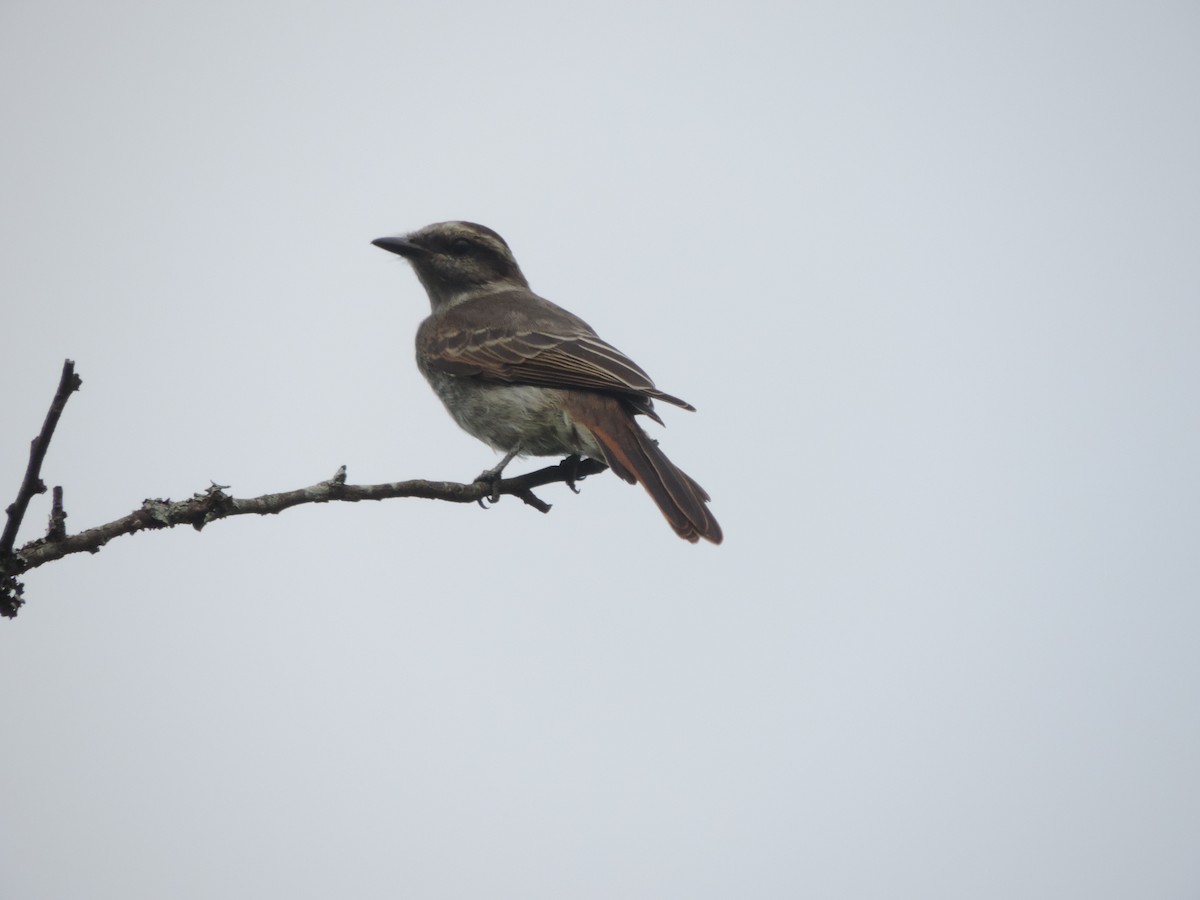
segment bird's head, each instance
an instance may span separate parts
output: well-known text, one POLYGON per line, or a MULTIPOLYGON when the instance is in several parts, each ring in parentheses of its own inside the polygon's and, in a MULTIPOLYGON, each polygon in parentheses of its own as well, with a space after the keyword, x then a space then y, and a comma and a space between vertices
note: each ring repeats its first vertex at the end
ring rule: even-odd
POLYGON ((426 290, 435 309, 495 290, 518 288, 528 289, 528 284, 505 241, 494 231, 484 226, 464 221, 451 221, 433 224, 406 235, 383 237, 372 241, 374 245, 404 257, 410 262, 426 290))

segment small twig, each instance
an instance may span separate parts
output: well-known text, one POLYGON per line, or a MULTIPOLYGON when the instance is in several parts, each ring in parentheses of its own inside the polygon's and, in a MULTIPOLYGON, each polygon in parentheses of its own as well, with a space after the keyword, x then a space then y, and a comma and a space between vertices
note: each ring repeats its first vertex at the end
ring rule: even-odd
POLYGON ((55 486, 52 490, 52 508, 47 531, 47 540, 60 540, 66 536, 66 514, 63 507, 63 487, 55 486))
POLYGON ((525 503, 543 513, 547 513, 551 510, 552 506, 539 498, 530 490, 521 490, 514 494, 525 503))
POLYGON ((51 439, 59 419, 71 394, 80 388, 82 381, 74 372, 74 362, 68 358, 64 364, 58 388, 46 416, 40 433, 31 443, 29 462, 15 501, 7 509, 7 523, 0 537, 0 565, 4 564, 12 553, 16 538, 31 499, 34 495, 45 492, 46 488, 40 477, 40 471, 51 439))

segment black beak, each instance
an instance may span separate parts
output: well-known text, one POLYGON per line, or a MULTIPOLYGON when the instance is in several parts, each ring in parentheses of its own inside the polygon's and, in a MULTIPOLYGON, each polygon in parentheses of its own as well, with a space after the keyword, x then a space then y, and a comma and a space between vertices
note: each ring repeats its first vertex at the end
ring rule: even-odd
POLYGON ((430 253, 427 249, 410 241, 406 236, 388 236, 373 240, 372 244, 393 253, 409 258, 430 253))

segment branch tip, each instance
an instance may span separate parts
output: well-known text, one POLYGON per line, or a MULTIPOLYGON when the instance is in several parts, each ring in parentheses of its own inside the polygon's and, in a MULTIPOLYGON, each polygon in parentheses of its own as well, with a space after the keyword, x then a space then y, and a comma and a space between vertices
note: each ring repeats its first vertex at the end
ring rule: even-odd
POLYGON ((55 486, 52 493, 52 507, 46 536, 47 540, 60 540, 66 536, 65 521, 67 517, 63 505, 63 487, 55 486))

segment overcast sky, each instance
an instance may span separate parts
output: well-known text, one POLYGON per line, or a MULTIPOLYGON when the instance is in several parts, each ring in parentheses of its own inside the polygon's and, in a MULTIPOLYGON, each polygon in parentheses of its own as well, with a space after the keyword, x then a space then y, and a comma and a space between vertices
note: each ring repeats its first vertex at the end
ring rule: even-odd
MULTIPOLYGON (((1200 8, 1193 2, 826 3, 38 2, 0 2, 0 289, 3 317, 0 507, 13 498, 65 357, 81 374, 42 473, 64 489, 72 531, 121 517, 149 497, 183 498, 218 481, 239 497, 304 487, 347 465, 351 482, 472 478, 497 456, 456 427, 415 369, 411 339, 429 304, 407 264, 369 241, 447 218, 479 221, 504 234, 536 291, 577 313, 699 412, 663 409, 662 448, 711 492, 726 544, 691 546, 675 537, 644 493, 607 474, 542 490, 549 516, 507 498, 490 510, 417 500, 323 506, 127 538, 27 574, 27 608, 0 626, 0 895, 16 900, 252 898, 933 898, 1196 898, 1200 887, 1200 8)), ((21 541, 42 533, 49 500, 36 499, 21 541)))

